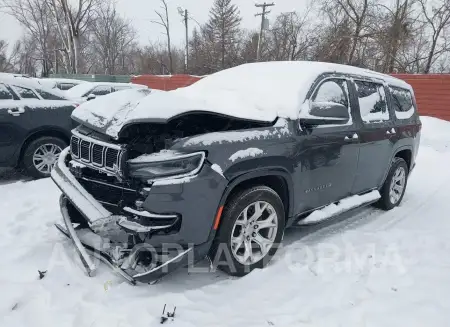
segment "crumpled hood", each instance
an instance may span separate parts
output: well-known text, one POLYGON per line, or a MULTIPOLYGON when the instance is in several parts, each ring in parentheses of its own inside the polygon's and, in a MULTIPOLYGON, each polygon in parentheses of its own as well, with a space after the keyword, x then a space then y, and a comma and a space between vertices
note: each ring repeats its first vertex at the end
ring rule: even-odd
POLYGON ((217 97, 213 97, 209 94, 189 91, 191 87, 170 91, 164 91, 144 89, 134 89, 121 91, 92 100, 82 104, 72 114, 73 119, 93 129, 117 139, 124 126, 132 124, 149 122, 158 123, 164 123, 173 118, 188 112, 206 112, 255 121, 268 122, 273 122, 277 117, 276 113, 258 110, 249 104, 240 110, 235 110, 238 106, 242 107, 243 99, 225 90, 217 97))
POLYGON ((72 118, 78 122, 100 132, 111 136, 117 138, 122 127, 128 122, 127 118, 139 104, 142 99, 151 94, 158 91, 147 89, 129 89, 106 95, 90 101, 85 102, 75 109, 72 114, 72 118))

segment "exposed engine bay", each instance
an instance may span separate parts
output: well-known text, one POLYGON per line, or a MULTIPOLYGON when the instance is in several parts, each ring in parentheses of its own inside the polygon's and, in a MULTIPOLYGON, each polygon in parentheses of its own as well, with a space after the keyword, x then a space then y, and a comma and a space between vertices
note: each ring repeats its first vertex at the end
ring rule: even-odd
POLYGON ((170 120, 168 123, 146 123, 134 124, 124 127, 119 136, 119 143, 128 145, 128 158, 131 159, 143 154, 148 154, 169 148, 176 140, 187 137, 214 132, 218 132, 256 128, 273 125, 272 123, 244 120, 216 114, 204 113, 188 113, 170 120))

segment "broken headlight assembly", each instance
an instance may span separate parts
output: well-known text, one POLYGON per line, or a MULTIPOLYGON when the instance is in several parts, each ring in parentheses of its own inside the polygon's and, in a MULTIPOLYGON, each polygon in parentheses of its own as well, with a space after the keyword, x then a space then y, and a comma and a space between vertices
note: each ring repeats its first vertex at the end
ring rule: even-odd
POLYGON ((149 181, 149 182, 161 179, 178 178, 192 176, 198 173, 202 167, 205 159, 205 152, 199 152, 187 154, 172 152, 166 153, 162 152, 162 153, 151 155, 145 155, 128 161, 129 173, 131 177, 149 181))

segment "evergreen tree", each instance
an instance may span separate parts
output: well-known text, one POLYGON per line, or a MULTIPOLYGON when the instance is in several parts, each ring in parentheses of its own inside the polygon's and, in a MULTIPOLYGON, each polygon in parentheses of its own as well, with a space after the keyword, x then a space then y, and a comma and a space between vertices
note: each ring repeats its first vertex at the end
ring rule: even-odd
POLYGON ((241 36, 241 31, 240 26, 241 20, 240 13, 237 6, 231 3, 231 0, 215 0, 212 8, 210 11, 210 15, 208 23, 206 24, 205 31, 213 43, 213 50, 221 64, 219 68, 224 69, 233 66, 233 62, 235 61, 235 57, 241 36))

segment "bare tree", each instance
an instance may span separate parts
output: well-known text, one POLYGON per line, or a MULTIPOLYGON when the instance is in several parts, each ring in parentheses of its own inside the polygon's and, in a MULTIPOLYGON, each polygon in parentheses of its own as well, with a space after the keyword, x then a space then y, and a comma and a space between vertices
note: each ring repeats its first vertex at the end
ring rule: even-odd
POLYGON ((170 73, 174 72, 173 71, 173 62, 171 45, 170 28, 170 24, 169 20, 168 11, 167 1, 165 0, 161 0, 161 8, 163 11, 163 13, 156 11, 155 12, 159 18, 159 20, 152 20, 151 22, 162 26, 165 30, 164 34, 166 35, 167 39, 167 47, 169 59, 169 65, 170 73))
POLYGON ((91 45, 94 51, 100 58, 104 72, 108 74, 115 74, 120 66, 122 66, 122 71, 125 71, 125 63, 126 53, 134 40, 135 40, 136 34, 129 20, 122 18, 117 11, 113 3, 108 3, 101 6, 98 10, 98 16, 93 23, 91 28, 92 34, 91 41, 91 45))
POLYGON ((13 64, 12 63, 12 59, 8 54, 8 44, 5 40, 0 40, 0 72, 13 72, 14 68, 13 64))
POLYGON ((364 29, 369 12, 371 4, 368 0, 327 0, 325 3, 324 10, 326 10, 337 13, 342 12, 344 13, 344 20, 351 22, 351 26, 352 30, 350 37, 351 41, 351 45, 348 57, 347 63, 350 64, 354 61, 354 58, 358 43, 363 36, 362 33, 364 29))
POLYGON ((1 0, 3 3, 7 13, 14 17, 25 29, 26 33, 35 40, 39 51, 38 56, 43 63, 43 76, 47 75, 49 70, 50 57, 52 34, 54 31, 52 18, 50 14, 50 11, 46 3, 40 0, 1 0))
POLYGON ((416 1, 414 0, 395 0, 391 7, 380 3, 376 5, 378 14, 373 17, 376 21, 372 27, 375 31, 375 41, 380 47, 380 52, 382 55, 380 67, 375 67, 384 72, 390 73, 394 72, 395 68, 399 66, 398 56, 401 49, 406 47, 413 35, 414 26, 416 19, 413 15, 413 7, 416 1))
POLYGON ((68 55, 69 65, 71 69, 72 73, 78 73, 80 66, 81 44, 82 42, 81 37, 86 28, 96 15, 96 10, 101 0, 77 0, 77 5, 73 6, 66 0, 46 0, 46 2, 52 9, 53 16, 56 22, 58 29, 65 51, 68 55))
POLYGON ((431 1, 427 0, 418 0, 421 8, 424 19, 425 28, 431 29, 430 45, 427 60, 423 72, 425 73, 429 73, 433 64, 443 52, 448 51, 447 39, 442 38, 444 32, 450 25, 450 2, 446 0, 431 1))
POLYGON ((268 48, 266 59, 269 60, 291 60, 308 59, 308 51, 312 46, 314 42, 313 34, 311 30, 312 26, 308 20, 308 17, 311 11, 311 7, 308 7, 304 13, 291 12, 287 13, 283 13, 277 16, 268 37, 269 39, 268 44, 264 47, 268 48))

